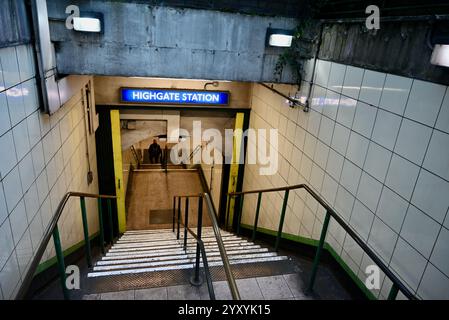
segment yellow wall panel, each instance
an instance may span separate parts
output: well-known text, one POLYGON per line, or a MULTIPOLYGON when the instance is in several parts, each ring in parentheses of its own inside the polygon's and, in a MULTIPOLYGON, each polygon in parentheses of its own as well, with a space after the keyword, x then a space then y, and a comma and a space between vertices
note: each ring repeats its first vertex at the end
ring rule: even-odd
POLYGON ((125 199, 125 189, 123 179, 122 156, 120 124, 120 114, 119 110, 111 110, 111 129, 112 133, 113 153, 114 165, 115 181, 117 201, 118 225, 120 234, 126 232, 126 222, 125 199))

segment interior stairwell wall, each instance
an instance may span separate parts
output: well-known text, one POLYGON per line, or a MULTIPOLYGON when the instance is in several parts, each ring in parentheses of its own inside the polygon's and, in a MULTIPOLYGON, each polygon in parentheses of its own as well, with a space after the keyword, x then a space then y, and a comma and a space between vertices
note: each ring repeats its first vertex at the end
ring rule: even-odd
MULTIPOLYGON (((445 86, 410 78, 401 77, 326 61, 317 60, 316 73, 312 75, 312 61, 306 65, 306 76, 301 89, 301 99, 305 100, 312 76, 314 80, 310 112, 289 108, 284 98, 257 84, 253 86, 250 128, 279 128, 279 171, 273 176, 259 176, 259 164, 247 164, 243 189, 247 190, 306 183, 321 195, 418 297, 426 299, 449 299, 449 199, 449 89, 445 86)), ((315 200, 302 191, 290 193, 284 227, 285 233, 310 239, 318 239, 325 213, 315 200)), ((373 263, 360 248, 335 222, 331 222, 326 240, 363 284, 366 278, 365 267, 373 263)), ((280 192, 263 195, 259 226, 271 230, 277 230, 283 196, 280 192)), ((253 225, 257 195, 245 197, 243 223, 253 225)), ((370 290, 377 298, 385 299, 392 283, 382 275, 380 290, 370 290)), ((276 85, 276 89, 292 96, 296 91, 295 87, 276 85)))
MULTIPOLYGON (((9 299, 14 297, 20 285, 51 218, 64 194, 69 191, 76 191, 98 193, 96 158, 95 135, 86 131, 85 118, 85 108, 81 100, 87 101, 84 90, 80 90, 56 113, 50 117, 40 111, 37 93, 35 66, 30 44, 0 49, 0 212, 0 299, 9 299), (91 169, 95 178, 92 184, 87 184, 88 163, 86 153, 86 138, 88 144, 91 169)), ((73 199, 68 202, 58 225, 60 232, 63 249, 69 248, 83 240, 82 225, 79 200, 73 199)), ((98 218, 96 200, 86 200, 88 213, 89 233, 94 235, 98 230, 98 218)), ((55 256, 53 242, 51 240, 41 262, 47 261, 55 256)))

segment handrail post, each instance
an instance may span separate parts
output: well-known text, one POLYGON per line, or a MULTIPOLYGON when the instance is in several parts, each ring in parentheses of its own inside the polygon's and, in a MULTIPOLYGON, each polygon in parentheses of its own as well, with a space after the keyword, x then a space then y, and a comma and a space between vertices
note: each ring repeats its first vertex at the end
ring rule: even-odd
POLYGON ((204 268, 205 272, 205 276, 208 289, 209 293, 210 300, 216 300, 215 294, 212 281, 210 274, 207 258, 204 246, 204 244, 201 239, 199 243, 201 246, 201 253, 203 261, 204 268))
POLYGON ((180 230, 181 214, 181 197, 179 197, 178 200, 178 204, 177 221, 177 238, 179 241, 180 237, 180 230))
POLYGON ((231 197, 228 193, 227 198, 227 202, 225 222, 225 230, 228 231, 229 231, 229 221, 230 209, 231 197))
POLYGON ((183 246, 185 252, 187 249, 187 231, 188 225, 189 207, 189 199, 190 198, 186 197, 185 206, 185 211, 184 228, 184 244, 183 246))
POLYGON ((240 235, 240 228, 241 222, 243 211, 244 194, 242 193, 240 197, 239 216, 238 214, 237 225, 237 235, 240 235))
POLYGON ((390 300, 395 300, 399 291, 399 287, 395 284, 393 282, 393 284, 390 291, 387 299, 390 300))
POLYGON ((240 295, 231 269, 230 264, 222 238, 218 224, 216 220, 216 216, 214 210, 213 204, 209 194, 205 193, 203 195, 207 205, 208 209, 209 216, 211 220, 213 229, 217 242, 218 248, 220 252, 220 255, 222 259, 224 269, 231 293, 233 300, 240 300, 240 295))
POLYGON ((175 225, 176 209, 176 197, 177 199, 176 195, 173 199, 173 209, 172 226, 172 231, 174 234, 175 230, 175 225))
POLYGON ((318 246, 316 252, 312 268, 310 281, 308 287, 306 291, 307 293, 311 293, 312 292, 316 277, 321 255, 324 245, 328 227, 331 215, 329 211, 327 211, 326 214, 323 225, 322 229, 318 246))
POLYGON ((190 283, 195 286, 200 286, 202 283, 199 272, 200 266, 200 245, 202 228, 202 224, 203 204, 203 199, 200 195, 198 205, 198 215, 197 232, 197 236, 196 257, 196 261, 194 273, 190 280, 190 283))
POLYGON ((261 203, 262 196, 262 192, 259 192, 258 196, 256 212, 255 217, 254 223, 254 227, 252 236, 252 240, 254 243, 256 236, 257 228, 259 216, 261 203))
POLYGON ((168 171, 168 150, 167 145, 165 146, 164 159, 165 172, 167 175, 168 171))
POLYGON ((83 229, 84 235, 85 246, 86 252, 86 256, 87 264, 89 268, 92 267, 92 260, 90 243, 89 236, 88 226, 87 215, 86 211, 85 198, 84 197, 80 197, 80 202, 82 214, 83 229))
POLYGON ((110 228, 109 227, 110 242, 111 246, 113 243, 113 238, 114 240, 113 233, 113 227, 112 210, 112 206, 111 199, 108 198, 107 200, 108 214, 108 220, 110 228))
POLYGON ((98 198, 98 205, 99 223, 100 242, 100 245, 101 251, 103 255, 105 254, 104 239, 104 226, 103 222, 102 205, 102 198, 98 198))
POLYGON ((279 246, 281 237, 282 236, 282 232, 285 216, 287 206, 289 195, 289 190, 288 188, 285 192, 283 204, 281 213, 278 231, 275 246, 275 251, 278 251, 279 246))
POLYGON ((60 238, 58 226, 56 224, 56 226, 53 232, 53 237, 56 255, 59 274, 60 274, 60 280, 63 292, 64 299, 66 300, 70 300, 69 292, 66 286, 66 278, 65 267, 63 251, 62 251, 60 238))

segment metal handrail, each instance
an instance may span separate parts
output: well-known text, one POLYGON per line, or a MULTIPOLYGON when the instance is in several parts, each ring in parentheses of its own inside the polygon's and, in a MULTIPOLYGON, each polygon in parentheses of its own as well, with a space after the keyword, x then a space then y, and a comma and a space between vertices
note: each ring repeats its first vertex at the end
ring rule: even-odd
POLYGON ((280 219, 276 240, 275 249, 278 250, 279 245, 282 234, 283 225, 286 211, 289 193, 292 190, 301 189, 305 189, 320 205, 326 209, 326 213, 312 269, 311 278, 307 289, 308 293, 312 291, 316 277, 321 255, 324 245, 328 227, 331 217, 335 219, 338 224, 345 230, 362 249, 378 266, 393 283, 388 296, 388 300, 394 300, 400 290, 408 299, 416 300, 417 298, 402 282, 366 244, 344 220, 317 194, 306 184, 300 184, 291 186, 263 189, 228 193, 228 203, 226 219, 226 225, 227 227, 229 214, 231 197, 235 197, 240 196, 240 206, 237 227, 237 232, 239 232, 241 221, 244 196, 248 194, 258 194, 258 199, 252 237, 254 242, 256 234, 262 195, 263 193, 272 192, 285 191, 284 199, 280 219))
POLYGON ((190 162, 196 153, 204 147, 202 145, 198 145, 191 153, 187 159, 187 162, 190 162))
POLYGON ((164 151, 163 164, 162 164, 166 174, 168 171, 168 149, 167 144, 164 149, 164 151))
POLYGON ((136 150, 134 146, 132 144, 131 149, 131 150, 135 159, 137 163, 137 168, 140 168, 141 163, 140 158, 138 155, 136 150))
POLYGON ((111 240, 112 242, 112 226, 111 199, 116 199, 116 196, 93 194, 77 192, 67 192, 60 202, 55 213, 52 218, 50 223, 45 232, 42 240, 39 246, 27 272, 24 277, 20 288, 15 298, 16 300, 20 300, 24 299, 29 288, 32 280, 52 235, 54 240, 56 255, 63 293, 65 299, 69 299, 69 295, 66 286, 66 277, 63 253, 57 224, 68 201, 72 197, 79 197, 81 206, 83 225, 84 237, 87 261, 90 267, 92 263, 91 256, 90 244, 87 221, 87 216, 85 202, 85 198, 94 198, 98 199, 100 233, 101 249, 104 254, 104 236, 102 212, 102 199, 107 199, 108 205, 108 214, 109 222, 111 225, 110 232, 111 240))
POLYGON ((184 226, 184 243, 183 248, 187 253, 187 237, 189 232, 193 237, 197 243, 196 256, 195 271, 194 275, 190 280, 192 284, 197 286, 201 285, 201 281, 199 275, 199 271, 200 263, 199 256, 198 252, 201 252, 205 274, 207 284, 210 298, 211 300, 215 300, 215 295, 212 282, 206 253, 204 243, 201 238, 202 228, 202 207, 203 197, 198 197, 199 200, 197 232, 196 234, 188 227, 189 211, 189 200, 188 196, 185 200, 185 206, 184 223, 181 222, 180 205, 178 208, 178 227, 177 238, 179 241, 180 235, 180 225, 184 226))
POLYGON ((193 151, 191 153, 187 159, 187 160, 189 163, 191 159, 192 160, 194 156, 197 152, 205 147, 206 147, 214 140, 212 139, 211 139, 204 144, 206 145, 201 144, 197 145, 193 151))
MULTIPOLYGON (((177 238, 179 239, 180 235, 181 215, 181 199, 186 197, 186 212, 188 211, 188 198, 199 198, 198 218, 197 233, 194 237, 196 236, 197 244, 196 256, 195 273, 191 284, 198 284, 199 280, 199 264, 200 250, 203 255, 203 262, 208 283, 209 293, 214 296, 212 284, 210 281, 210 275, 207 264, 206 251, 201 247, 202 213, 203 200, 204 200, 208 209, 207 211, 210 218, 219 250, 228 283, 233 300, 240 300, 240 296, 235 279, 232 273, 230 264, 220 231, 216 217, 215 207, 213 205, 209 193, 202 193, 198 195, 185 196, 174 196, 173 201, 173 232, 175 232, 175 220, 176 212, 178 213, 177 226, 177 238)), ((187 231, 193 235, 195 234, 187 227, 188 223, 188 213, 186 213, 187 221, 183 224, 185 228, 184 233, 184 246, 186 249, 187 231)))

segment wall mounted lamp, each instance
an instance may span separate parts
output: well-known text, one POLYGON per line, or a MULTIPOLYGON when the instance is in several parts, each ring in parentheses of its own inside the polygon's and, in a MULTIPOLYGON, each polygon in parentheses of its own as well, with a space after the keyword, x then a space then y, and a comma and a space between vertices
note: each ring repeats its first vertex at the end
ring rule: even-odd
POLYGON ((449 24, 441 22, 434 25, 430 37, 430 45, 433 49, 430 62, 431 64, 439 66, 449 67, 449 24))
POLYGON ((81 17, 73 17, 73 26, 75 31, 82 32, 99 33, 103 33, 104 26, 103 17, 103 13, 93 12, 81 12, 81 17))
POLYGON ((267 30, 266 39, 266 46, 277 47, 291 47, 293 38, 293 31, 291 30, 279 29, 268 28, 267 30))

